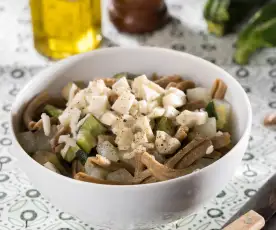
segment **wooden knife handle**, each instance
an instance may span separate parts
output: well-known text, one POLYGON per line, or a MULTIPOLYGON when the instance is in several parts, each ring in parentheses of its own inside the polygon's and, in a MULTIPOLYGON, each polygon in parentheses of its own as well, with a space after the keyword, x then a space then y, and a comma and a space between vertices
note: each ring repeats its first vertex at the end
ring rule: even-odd
POLYGON ((264 227, 265 223, 265 221, 263 217, 256 212, 252 210, 248 212, 223 229, 224 230, 260 230, 264 227))

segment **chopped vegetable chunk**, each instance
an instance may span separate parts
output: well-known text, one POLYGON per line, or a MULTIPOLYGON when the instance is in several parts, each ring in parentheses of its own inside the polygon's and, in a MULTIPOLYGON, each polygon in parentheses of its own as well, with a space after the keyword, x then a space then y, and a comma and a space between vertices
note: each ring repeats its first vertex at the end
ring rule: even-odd
POLYGON ((156 129, 162 131, 166 132, 169 135, 173 136, 175 133, 175 126, 172 121, 173 120, 171 120, 166 117, 161 117, 157 124, 157 125, 156 129))
POLYGON ((208 117, 207 112, 201 111, 197 112, 193 112, 186 110, 185 110, 179 114, 176 118, 176 122, 180 125, 185 125, 189 127, 190 128, 194 127, 196 125, 202 125, 205 123, 206 123, 208 117))
POLYGON ((44 110, 49 116, 58 118, 61 114, 62 114, 63 110, 59 109, 54 106, 50 105, 46 105, 44 108, 44 110))
POLYGON ((217 116, 217 128, 221 130, 227 130, 228 126, 229 128, 230 119, 231 107, 229 103, 227 102, 228 101, 215 99, 213 100, 215 109, 217 116))
POLYGON ((135 98, 136 97, 132 94, 128 92, 123 92, 115 102, 112 107, 112 109, 120 114, 127 114, 129 111, 134 102, 135 98))
POLYGON ((84 129, 82 129, 78 132, 77 137, 77 145, 83 150, 87 153, 88 153, 92 150, 91 149, 95 147, 97 143, 96 141, 96 137, 91 133, 91 131, 84 129))
POLYGON ((187 97, 189 102, 196 101, 204 101, 206 105, 211 101, 211 95, 210 90, 206 88, 198 87, 199 88, 188 89, 187 92, 187 97))
POLYGON ((81 129, 87 130, 91 132, 94 137, 95 135, 95 137, 101 134, 104 134, 107 130, 94 116, 90 114, 85 121, 81 127, 81 129))
POLYGON ((42 93, 31 101, 23 115, 25 128, 31 131, 18 133, 18 139, 23 148, 36 161, 44 167, 56 173, 82 181, 101 184, 118 185, 152 183, 183 176, 208 165, 219 159, 231 149, 233 145, 229 131, 231 106, 224 98, 228 87, 222 80, 218 79, 214 82, 212 89, 196 85, 192 80, 184 80, 180 75, 158 76, 153 82, 145 75, 136 75, 123 72, 117 74, 110 78, 103 78, 89 81, 88 86, 74 82, 70 82, 62 89, 62 98, 52 98, 46 93, 42 93), (36 118, 41 118, 37 122, 36 118))
POLYGON ((216 117, 214 118, 218 119, 214 104, 214 103, 212 100, 211 103, 210 101, 206 107, 206 109, 205 109, 208 114, 209 117, 216 117))
POLYGON ((157 131, 155 143, 157 150, 160 154, 171 154, 175 153, 175 152, 179 147, 180 149, 181 144, 177 138, 172 137, 165 132, 163 131, 157 131))

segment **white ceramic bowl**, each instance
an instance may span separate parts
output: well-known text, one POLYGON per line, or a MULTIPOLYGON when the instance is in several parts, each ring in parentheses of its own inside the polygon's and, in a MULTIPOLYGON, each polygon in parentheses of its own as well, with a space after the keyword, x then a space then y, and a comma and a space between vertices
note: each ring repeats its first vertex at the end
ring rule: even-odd
POLYGON ((74 56, 59 62, 42 71, 31 81, 25 87, 18 95, 13 105, 12 112, 12 126, 13 141, 15 148, 14 155, 19 161, 19 165, 36 187, 54 204, 61 209, 74 215, 86 222, 99 226, 107 226, 114 230, 139 229, 146 229, 176 220, 197 210, 207 201, 218 193, 231 178, 239 165, 247 146, 250 132, 252 119, 250 103, 246 94, 243 89, 235 79, 222 69, 200 58, 185 53, 159 48, 138 47, 140 48, 113 48, 103 49, 74 56), (221 78, 229 87, 225 98, 232 104, 233 112, 233 132, 238 142, 232 150, 222 158, 211 165, 195 173, 168 181, 151 184, 130 186, 115 186, 94 184, 73 180, 52 172, 34 161, 21 147, 17 140, 16 136, 22 113, 25 104, 41 91, 47 89, 52 93, 59 93, 66 82, 73 80, 82 80, 89 81, 95 77, 104 76, 109 77, 118 72, 124 71, 149 74, 155 72, 162 74, 179 74, 192 79, 203 86, 210 87, 216 78, 221 78))

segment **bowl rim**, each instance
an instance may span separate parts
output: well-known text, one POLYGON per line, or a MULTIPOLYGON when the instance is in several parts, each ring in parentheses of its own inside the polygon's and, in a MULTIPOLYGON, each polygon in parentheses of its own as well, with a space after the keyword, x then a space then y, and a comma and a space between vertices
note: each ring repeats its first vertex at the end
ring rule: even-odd
POLYGON ((47 77, 51 71, 55 69, 56 71, 63 70, 67 68, 76 61, 86 57, 97 55, 99 53, 105 53, 109 54, 113 52, 119 52, 123 51, 125 52, 139 50, 139 51, 143 50, 147 51, 150 50, 153 52, 161 52, 166 53, 170 55, 177 55, 195 60, 195 61, 200 62, 204 65, 208 65, 219 72, 223 73, 226 78, 233 82, 235 88, 241 91, 247 110, 247 121, 246 126, 241 137, 234 146, 223 158, 227 158, 229 156, 247 139, 249 134, 251 130, 252 120, 252 110, 250 102, 248 97, 246 93, 238 81, 225 70, 222 68, 202 58, 185 52, 173 50, 167 48, 155 47, 143 46, 141 47, 112 47, 104 48, 75 55, 56 62, 49 66, 48 66, 33 77, 20 91, 13 103, 11 108, 9 124, 11 128, 12 143, 13 147, 15 146, 25 153, 27 158, 33 162, 33 164, 38 164, 41 168, 41 170, 46 170, 55 177, 62 178, 70 183, 73 183, 77 185, 88 186, 97 186, 103 188, 136 190, 141 189, 148 187, 153 188, 157 186, 168 186, 175 183, 180 182, 180 180, 186 179, 201 173, 216 166, 220 162, 222 158, 207 166, 199 170, 189 174, 169 180, 146 184, 128 185, 113 185, 92 183, 81 181, 76 180, 72 178, 66 177, 60 174, 54 172, 46 168, 33 160, 25 151, 20 144, 17 139, 13 121, 13 117, 16 104, 20 102, 21 95, 24 95, 30 86, 38 84, 42 79, 47 77))

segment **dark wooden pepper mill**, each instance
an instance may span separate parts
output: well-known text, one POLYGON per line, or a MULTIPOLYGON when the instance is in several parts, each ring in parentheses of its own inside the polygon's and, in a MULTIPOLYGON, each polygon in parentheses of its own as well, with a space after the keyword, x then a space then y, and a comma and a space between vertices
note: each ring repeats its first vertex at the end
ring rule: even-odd
POLYGON ((111 0, 109 7, 109 16, 111 21, 120 32, 135 33, 137 34, 151 32, 162 27, 168 22, 169 18, 166 5, 165 6, 164 0, 111 0))

